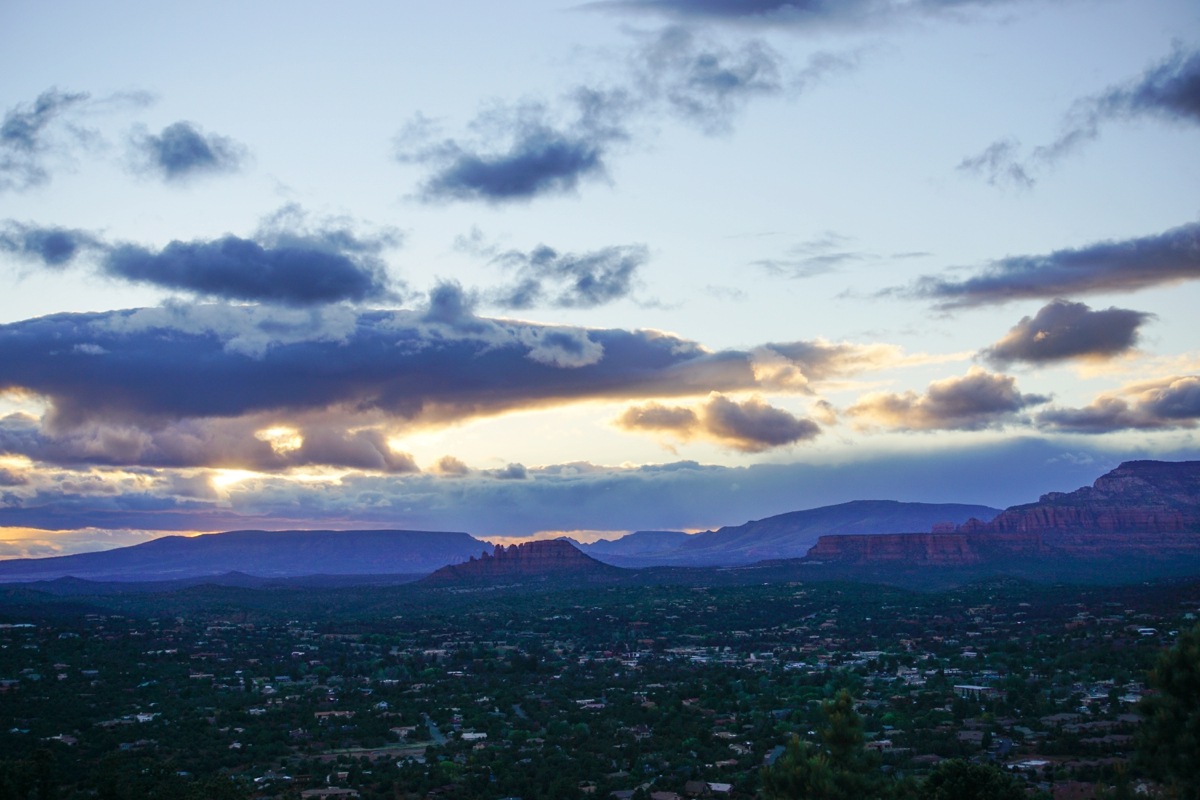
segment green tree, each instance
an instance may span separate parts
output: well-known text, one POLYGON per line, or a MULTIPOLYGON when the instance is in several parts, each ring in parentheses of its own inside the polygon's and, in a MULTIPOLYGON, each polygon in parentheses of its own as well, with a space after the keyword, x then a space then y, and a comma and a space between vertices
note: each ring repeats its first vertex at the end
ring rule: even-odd
POLYGON ((763 772, 763 794, 772 800, 869 800, 886 795, 886 787, 879 771, 877 755, 866 750, 862 719, 855 710, 849 692, 843 689, 832 698, 821 703, 826 724, 819 731, 821 745, 819 749, 794 737, 783 754, 763 772))
POLYGON ((1161 654, 1149 675, 1149 684, 1156 691, 1143 699, 1140 709, 1144 719, 1137 743, 1139 757, 1148 770, 1169 785, 1174 797, 1184 800, 1200 800, 1200 772, 1195 765, 1200 764, 1200 625, 1180 635, 1175 644, 1161 654))
POLYGON ((994 766, 969 763, 959 759, 943 761, 927 778, 920 796, 926 800, 1025 800, 1026 794, 1024 788, 1017 779, 994 766))

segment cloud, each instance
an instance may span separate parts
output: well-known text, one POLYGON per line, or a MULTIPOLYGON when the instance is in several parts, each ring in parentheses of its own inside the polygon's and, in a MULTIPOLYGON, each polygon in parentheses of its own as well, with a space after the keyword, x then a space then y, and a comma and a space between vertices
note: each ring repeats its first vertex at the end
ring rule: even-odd
POLYGON ((502 469, 498 470, 492 470, 485 472, 485 474, 498 480, 515 480, 522 481, 528 479, 529 475, 528 471, 525 466, 519 463, 511 463, 502 469))
POLYGON ((752 350, 753 367, 757 379, 762 387, 809 393, 813 383, 856 374, 869 370, 901 365, 909 360, 897 346, 885 344, 862 345, 844 342, 836 343, 819 339, 784 343, 769 343, 752 350))
POLYGON ((597 0, 584 6, 594 9, 651 13, 683 20, 735 23, 778 27, 799 30, 817 30, 833 26, 839 27, 860 28, 909 17, 953 14, 961 16, 965 12, 1014 2, 1018 0, 597 0))
POLYGON ((1080 358, 1091 359, 1106 359, 1128 352, 1137 344, 1139 327, 1155 315, 1113 307, 1095 312, 1088 305, 1059 299, 1041 308, 1034 317, 1025 317, 995 344, 981 351, 980 355, 991 363, 1002 366, 1015 362, 1042 364, 1080 358))
POLYGON ((799 418, 784 410, 773 407, 757 396, 739 403, 719 394, 713 394, 699 409, 677 406, 667 406, 654 402, 629 408, 615 422, 623 430, 665 433, 683 440, 700 437, 712 440, 732 449, 753 453, 812 439, 820 434, 821 428, 810 420, 799 418))
POLYGON ((434 130, 424 119, 411 126, 398 137, 396 157, 403 163, 416 163, 431 167, 434 173, 421 185, 420 197, 428 202, 481 200, 493 204, 528 201, 540 196, 573 192, 581 180, 602 178, 606 172, 605 160, 609 147, 628 136, 624 126, 627 99, 622 92, 609 93, 579 88, 568 97, 572 120, 555 119, 543 104, 528 103, 513 107, 498 105, 479 114, 471 124, 476 136, 463 142, 450 137, 430 142, 434 130))
MULTIPOLYGON (((174 422, 246 419, 246 425, 268 428, 289 420, 303 428, 330 417, 344 428, 437 424, 516 409, 594 399, 694 395, 755 385, 749 355, 739 352, 709 353, 694 343, 656 332, 581 329, 482 319, 466 328, 430 321, 421 312, 325 312, 233 306, 171 306, 162 308, 92 314, 61 314, 0 326, 0 386, 44 397, 52 408, 43 428, 55 441, 82 435, 89 445, 72 445, 70 451, 112 456, 106 463, 137 463, 144 452, 163 452, 167 436, 204 441, 213 436, 244 449, 243 462, 273 459, 245 428, 170 427, 174 422)), ((42 442, 9 450, 47 452, 42 442)), ((361 447, 371 443, 357 438, 351 444, 361 447)))
MULTIPOLYGON (((214 466, 282 470, 316 463, 396 472, 415 468, 403 454, 393 452, 386 442, 416 428, 445 425, 509 411, 595 400, 639 401, 648 397, 706 397, 713 393, 762 390, 809 391, 809 381, 826 380, 896 358, 895 348, 819 342, 776 344, 749 351, 708 351, 697 343, 659 332, 551 326, 474 316, 451 286, 441 295, 457 312, 358 310, 342 306, 311 308, 170 304, 162 307, 87 314, 58 314, 0 326, 0 392, 12 390, 40 400, 48 409, 42 417, 7 417, 0 450, 54 463, 195 467, 214 466)), ((711 399, 703 409, 706 434, 746 450, 804 439, 816 432, 815 425, 756 401, 711 399)))
POLYGON ((493 303, 505 308, 525 309, 546 303, 561 308, 592 308, 627 297, 632 291, 637 271, 648 258, 648 250, 642 245, 608 247, 580 254, 560 253, 551 247, 541 245, 528 252, 511 250, 494 257, 492 261, 516 272, 516 284, 491 293, 493 303))
POLYGON ((9 253, 24 261, 39 262, 45 267, 62 268, 70 264, 77 255, 84 251, 102 249, 103 242, 92 234, 82 230, 57 227, 43 227, 9 220, 0 224, 0 252, 9 253))
POLYGON ((462 477, 470 474, 471 470, 464 462, 453 456, 447 455, 439 459, 433 467, 432 471, 437 474, 449 477, 462 477))
POLYGON ((1030 168, 1020 162, 1018 158, 1020 143, 1013 139, 1005 139, 994 142, 977 155, 965 157, 957 166, 957 170, 984 176, 990 185, 1011 185, 1021 188, 1030 188, 1037 182, 1030 174, 1030 168))
POLYGON ((1024 160, 1020 155, 1018 141, 1005 138, 995 142, 978 155, 966 158, 957 166, 959 170, 984 175, 991 184, 1013 184, 1024 187, 1033 186, 1037 172, 1073 153, 1083 145, 1098 138, 1104 125, 1110 122, 1152 117, 1183 125, 1200 125, 1200 50, 1189 50, 1178 45, 1170 56, 1147 69, 1141 76, 1123 85, 1113 86, 1098 94, 1077 100, 1065 118, 1060 135, 1051 143, 1037 147, 1024 160))
POLYGON ((68 93, 54 88, 40 94, 32 104, 20 104, 7 111, 0 126, 0 191, 11 189, 25 189, 45 183, 50 177, 44 161, 46 155, 62 146, 61 138, 79 142, 87 138, 87 131, 64 123, 71 113, 90 98, 87 93, 68 93))
POLYGON ((829 273, 846 264, 862 260, 865 256, 861 253, 846 249, 853 239, 832 231, 826 231, 819 236, 808 241, 799 243, 789 248, 785 256, 779 258, 761 259, 751 263, 755 266, 761 267, 773 275, 801 279, 829 273))
POLYGON ((205 297, 306 306, 342 301, 361 302, 391 297, 383 269, 378 264, 362 262, 337 251, 320 240, 271 247, 231 235, 216 240, 187 242, 173 241, 161 250, 155 251, 136 245, 118 245, 105 255, 103 268, 106 273, 130 281, 190 292, 205 297))
POLYGON ((1068 295, 1127 292, 1200 278, 1200 223, 1189 223, 1155 235, 1121 241, 1104 241, 1073 249, 1058 250, 1045 255, 1013 256, 996 261, 972 277, 959 281, 930 276, 920 279, 909 293, 916 296, 934 299, 942 309, 967 307, 1025 299, 1054 298, 1068 295))
POLYGON ((972 367, 965 376, 949 378, 932 382, 923 396, 910 391, 899 394, 880 392, 867 394, 845 411, 848 416, 858 418, 866 427, 877 426, 908 431, 957 430, 983 430, 1021 421, 1020 412, 1030 407, 1048 402, 1048 397, 1019 393, 1013 377, 987 372, 978 367, 972 367))
POLYGON ((51 166, 69 160, 73 150, 94 145, 104 141, 98 132, 83 123, 87 116, 130 107, 142 107, 152 102, 150 95, 140 92, 121 93, 95 98, 85 92, 67 92, 52 88, 40 94, 32 103, 18 104, 7 111, 0 125, 0 192, 11 190, 22 191, 49 182, 51 166))
POLYGON ((205 134, 195 123, 180 121, 167 126, 157 135, 141 130, 131 137, 131 146, 134 152, 134 169, 139 172, 156 174, 169 182, 180 182, 199 175, 237 172, 246 160, 246 148, 230 138, 214 134, 205 134))
POLYGON ((285 435, 264 420, 191 419, 144 423, 96 420, 65 426, 15 413, 0 419, 0 453, 19 454, 42 463, 77 466, 90 464, 178 469, 203 467, 278 472, 302 467, 319 466, 394 473, 419 472, 411 455, 391 449, 384 429, 349 429, 324 422, 287 430, 285 435))
POLYGON ((345 301, 394 300, 398 297, 379 254, 400 242, 399 234, 389 229, 370 235, 357 234, 345 221, 336 220, 312 227, 302 210, 290 205, 269 216, 251 239, 228 235, 215 240, 173 241, 159 251, 129 243, 110 244, 85 231, 51 227, 45 228, 10 220, 0 225, 0 251, 53 268, 62 268, 72 263, 80 253, 92 254, 100 271, 109 277, 189 292, 204 297, 271 303, 303 307, 345 301))
POLYGON ((680 26, 670 26, 658 32, 638 50, 634 59, 634 72, 642 93, 649 99, 664 103, 671 113, 695 125, 708 134, 728 132, 732 126, 732 118, 752 98, 780 94, 784 90, 782 57, 761 41, 750 41, 733 50, 709 43, 700 43, 692 31, 680 26))
POLYGON ((1137 383, 1098 397, 1086 407, 1075 409, 1049 408, 1037 416, 1037 423, 1043 427, 1054 431, 1090 434, 1100 434, 1124 430, 1157 430, 1195 427, 1200 418, 1200 375, 1187 375, 1137 383))
MULTIPOLYGON (((684 461, 659 465, 624 467, 574 463, 526 469, 526 480, 499 480, 482 470, 452 479, 435 473, 348 474, 326 480, 296 482, 285 475, 267 475, 225 486, 217 497, 197 497, 169 477, 180 473, 133 471, 99 466, 76 470, 39 466, 27 485, 0 492, 0 525, 72 530, 82 528, 182 531, 298 528, 464 530, 479 536, 527 536, 540 530, 704 530, 795 510, 870 498, 926 502, 973 502, 999 507, 1033 501, 1050 488, 1068 490, 1088 484, 1124 460, 1147 458, 1190 460, 1200 458, 1197 448, 1162 449, 1145 436, 1118 450, 1011 436, 999 441, 888 454, 863 449, 831 460, 814 453, 802 463, 723 467, 684 461)), ((182 473, 206 484, 210 475, 201 471, 182 473)))

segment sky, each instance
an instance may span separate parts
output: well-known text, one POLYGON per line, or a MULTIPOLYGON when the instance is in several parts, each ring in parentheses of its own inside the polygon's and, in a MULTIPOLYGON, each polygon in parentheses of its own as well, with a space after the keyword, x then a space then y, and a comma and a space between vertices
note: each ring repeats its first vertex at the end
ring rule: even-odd
POLYGON ((568 533, 586 539, 648 529, 699 530, 855 499, 980 503, 1001 508, 1085 485, 1126 459, 1200 459, 1200 6, 1192 0, 521 0, 509 2, 212 2, 205 5, 6 1, 0 19, 0 558, 55 555, 131 544, 168 533, 287 528, 464 530, 495 542, 568 533))

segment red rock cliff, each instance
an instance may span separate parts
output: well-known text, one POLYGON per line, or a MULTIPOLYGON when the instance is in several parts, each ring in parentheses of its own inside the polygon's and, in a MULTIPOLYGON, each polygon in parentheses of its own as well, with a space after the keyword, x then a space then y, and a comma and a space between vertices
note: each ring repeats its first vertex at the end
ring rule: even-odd
POLYGON ((913 566, 965 566, 1012 558, 1118 558, 1123 555, 1163 559, 1176 555, 1200 556, 1200 462, 1165 462, 1139 461, 1126 463, 1098 479, 1092 486, 1068 493, 1047 493, 1036 503, 1012 507, 990 522, 971 520, 951 532, 895 534, 867 536, 823 536, 808 553, 808 560, 852 564, 889 564, 913 566))

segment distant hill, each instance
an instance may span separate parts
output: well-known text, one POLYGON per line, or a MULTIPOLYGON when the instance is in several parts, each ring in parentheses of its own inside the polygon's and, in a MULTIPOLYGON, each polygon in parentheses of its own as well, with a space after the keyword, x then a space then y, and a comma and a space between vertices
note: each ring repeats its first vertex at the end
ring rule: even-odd
POLYGON ((656 554, 672 550, 680 546, 690 538, 689 534, 678 531, 637 531, 622 537, 614 539, 603 539, 589 543, 581 543, 571 540, 581 551, 594 556, 601 555, 634 556, 656 554))
POLYGON ((260 577, 287 577, 321 575, 427 574, 446 564, 464 561, 491 546, 464 533, 396 530, 318 531, 264 531, 247 530, 202 535, 193 537, 169 536, 132 546, 105 551, 47 558, 0 561, 0 582, 29 582, 70 576, 93 581, 171 581, 238 572, 260 577))
POLYGON ((852 502, 792 512, 692 535, 657 534, 679 544, 669 549, 621 549, 619 540, 602 548, 583 546, 588 553, 605 562, 626 567, 664 566, 727 566, 753 563, 758 561, 804 557, 821 536, 833 534, 879 534, 930 531, 940 526, 949 529, 972 518, 990 519, 1000 513, 999 509, 978 505, 914 503, 879 500, 852 502))
POLYGON ((466 562, 445 566, 422 580, 421 584, 428 586, 453 586, 519 583, 563 579, 575 582, 587 582, 615 579, 626 571, 599 561, 585 554, 565 539, 528 542, 509 546, 497 545, 492 554, 485 553, 466 562))

